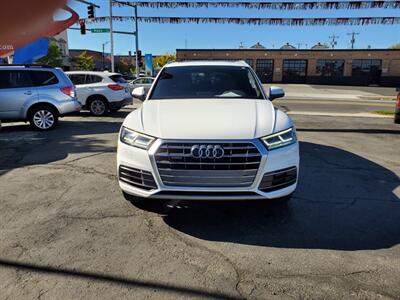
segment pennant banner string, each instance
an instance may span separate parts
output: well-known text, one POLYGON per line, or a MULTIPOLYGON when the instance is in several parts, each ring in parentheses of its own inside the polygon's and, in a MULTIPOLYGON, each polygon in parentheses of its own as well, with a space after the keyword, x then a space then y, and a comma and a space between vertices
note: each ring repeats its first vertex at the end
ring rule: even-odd
POLYGON ((378 1, 370 0, 359 1, 349 0, 341 0, 339 1, 328 1, 324 2, 314 1, 296 1, 284 2, 280 1, 276 2, 271 1, 261 2, 250 1, 238 2, 226 2, 228 1, 220 2, 221 1, 214 2, 206 1, 208 2, 188 1, 182 2, 162 1, 158 2, 152 1, 114 1, 112 5, 116 6, 135 5, 139 7, 154 8, 204 8, 213 7, 235 8, 239 7, 244 8, 267 9, 297 10, 314 9, 359 9, 380 8, 393 9, 400 8, 400 0, 382 0, 378 1))
MULTIPOLYGON (((256 25, 276 25, 299 26, 304 26, 343 25, 393 25, 400 24, 400 17, 365 17, 343 18, 246 18, 202 17, 155 17, 147 16, 137 18, 139 22, 148 23, 174 24, 191 23, 203 24, 207 23, 222 24, 256 25)), ((91 19, 83 19, 87 24, 104 22, 108 22, 110 17, 98 17, 91 19)), ((113 21, 132 21, 136 18, 132 16, 113 16, 113 21)))

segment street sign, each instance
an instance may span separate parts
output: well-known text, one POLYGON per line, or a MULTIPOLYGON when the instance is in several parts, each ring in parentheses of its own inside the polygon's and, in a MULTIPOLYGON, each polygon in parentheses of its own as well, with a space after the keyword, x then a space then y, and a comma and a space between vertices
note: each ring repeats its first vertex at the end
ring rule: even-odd
POLYGON ((106 28, 93 28, 95 29, 90 29, 91 33, 109 33, 110 31, 110 29, 106 28))

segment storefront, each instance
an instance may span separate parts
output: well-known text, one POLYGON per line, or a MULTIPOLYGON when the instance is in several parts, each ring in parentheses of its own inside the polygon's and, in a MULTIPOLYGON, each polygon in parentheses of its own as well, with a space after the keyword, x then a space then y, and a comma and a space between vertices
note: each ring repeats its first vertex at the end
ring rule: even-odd
POLYGON ((357 50, 333 49, 305 50, 292 49, 288 50, 276 49, 177 49, 177 61, 190 60, 245 60, 255 71, 263 83, 275 82, 321 84, 346 85, 369 85, 398 86, 400 83, 400 49, 361 49, 357 50))

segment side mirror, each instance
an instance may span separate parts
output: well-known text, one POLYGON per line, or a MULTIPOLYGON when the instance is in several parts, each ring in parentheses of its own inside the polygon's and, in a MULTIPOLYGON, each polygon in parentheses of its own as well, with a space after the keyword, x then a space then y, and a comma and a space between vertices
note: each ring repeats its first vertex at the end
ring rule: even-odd
POLYGON ((284 97, 285 95, 285 93, 283 89, 279 87, 275 86, 271 86, 269 92, 269 98, 272 102, 275 99, 284 97))
POLYGON ((146 97, 147 92, 146 91, 144 87, 139 87, 135 88, 132 92, 132 95, 133 97, 138 99, 142 101, 144 101, 146 97))

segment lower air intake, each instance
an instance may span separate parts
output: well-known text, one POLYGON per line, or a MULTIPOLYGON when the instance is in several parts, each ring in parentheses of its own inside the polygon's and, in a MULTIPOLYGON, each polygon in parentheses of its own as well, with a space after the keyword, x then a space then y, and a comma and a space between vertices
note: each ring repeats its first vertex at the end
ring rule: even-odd
POLYGON ((145 190, 152 190, 157 189, 157 185, 156 184, 153 176, 150 172, 124 166, 121 165, 119 168, 119 180, 134 187, 139 188, 145 190))

